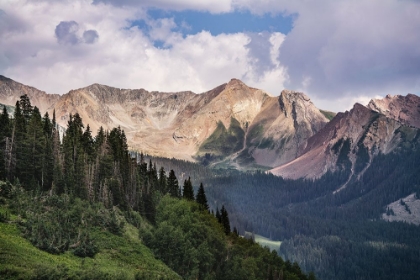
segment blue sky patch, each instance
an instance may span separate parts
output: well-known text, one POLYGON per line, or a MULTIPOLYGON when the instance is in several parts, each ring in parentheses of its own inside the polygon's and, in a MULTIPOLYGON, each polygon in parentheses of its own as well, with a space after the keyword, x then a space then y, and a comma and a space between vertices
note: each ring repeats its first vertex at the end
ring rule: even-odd
MULTIPOLYGON (((297 15, 284 16, 280 14, 272 15, 271 14, 257 15, 253 14, 248 11, 237 11, 230 13, 212 14, 207 12, 191 11, 170 11, 158 9, 150 9, 147 14, 151 19, 155 20, 167 18, 172 18, 177 26, 173 31, 182 33, 184 37, 190 34, 196 34, 202 31, 208 31, 214 36, 224 33, 229 34, 242 32, 245 33, 257 33, 266 31, 271 32, 280 32, 287 35, 291 30, 293 26, 293 21, 297 15)), ((130 27, 136 26, 147 34, 151 28, 145 20, 132 21, 130 27)), ((159 47, 162 47, 162 42, 158 42, 159 47)))

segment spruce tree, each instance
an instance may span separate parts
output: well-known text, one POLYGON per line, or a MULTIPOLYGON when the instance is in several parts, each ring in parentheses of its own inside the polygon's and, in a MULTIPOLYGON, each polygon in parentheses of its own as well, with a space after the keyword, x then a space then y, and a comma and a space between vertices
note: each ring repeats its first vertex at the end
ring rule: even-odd
POLYGON ((159 190, 162 194, 166 194, 168 192, 167 181, 166 173, 164 167, 162 166, 159 171, 159 190))
POLYGON ((88 124, 82 136, 82 142, 83 148, 85 152, 88 156, 89 161, 93 161, 95 156, 95 146, 93 138, 91 132, 89 124, 88 124))
POLYGON ((184 181, 183 192, 183 198, 189 200, 194 200, 194 194, 193 187, 189 176, 188 180, 186 180, 184 181))
POLYGON ((25 94, 21 96, 20 95, 20 100, 19 102, 22 113, 27 123, 28 122, 29 122, 33 109, 29 97, 25 94))
POLYGON ((66 183, 67 191, 74 194, 78 197, 83 198, 87 198, 87 191, 84 185, 84 181, 85 177, 84 175, 85 169, 85 156, 82 144, 82 138, 84 125, 80 116, 77 112, 74 116, 70 114, 67 128, 66 133, 63 138, 64 164, 64 178, 66 183))
POLYGON ((17 101, 15 107, 14 118, 14 122, 11 139, 10 146, 8 147, 6 156, 7 158, 6 167, 6 171, 8 175, 8 179, 11 181, 16 178, 20 178, 21 172, 25 170, 25 162, 26 157, 25 150, 22 148, 26 139, 26 135, 27 123, 21 109, 20 103, 21 102, 17 101))
POLYGON ((208 211, 209 209, 208 203, 205 192, 204 188, 202 183, 201 182, 196 196, 196 202, 200 204, 204 209, 208 211))
POLYGON ((19 178, 24 185, 25 186, 29 186, 30 188, 34 188, 38 186, 43 186, 44 181, 43 170, 44 155, 45 151, 45 138, 44 129, 41 116, 39 110, 35 105, 31 114, 27 129, 26 138, 21 149, 24 151, 25 156, 23 161, 18 162, 18 166, 20 166, 21 173, 19 178))
POLYGON ((2 180, 6 179, 6 149, 10 141, 11 131, 11 127, 9 116, 5 105, 3 108, 2 114, 0 116, 0 179, 2 180))
POLYGON ((7 111, 6 106, 3 106, 2 114, 0 116, 0 135, 1 139, 0 140, 3 140, 4 137, 10 137, 11 133, 10 124, 10 120, 9 115, 7 111))
POLYGON ((221 217, 220 219, 224 229, 225 234, 228 235, 231 231, 230 227, 230 223, 227 210, 225 209, 224 204, 221 209, 220 215, 221 217))
POLYGON ((222 224, 221 215, 219 210, 217 206, 215 216, 217 220, 220 224, 222 224))
POLYGON ((167 182, 169 194, 173 197, 179 197, 179 187, 177 177, 175 176, 175 172, 171 169, 169 173, 168 180, 167 182))

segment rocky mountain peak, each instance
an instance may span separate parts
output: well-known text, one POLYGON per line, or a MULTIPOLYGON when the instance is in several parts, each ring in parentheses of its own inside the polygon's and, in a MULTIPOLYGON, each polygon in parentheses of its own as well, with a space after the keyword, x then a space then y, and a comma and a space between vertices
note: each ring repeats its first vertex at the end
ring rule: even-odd
POLYGON ((343 168, 348 168, 353 176, 360 176, 369 165, 374 157, 380 153, 386 154, 392 151, 408 138, 416 135, 416 129, 420 124, 420 99, 417 95, 395 96, 388 96, 383 99, 376 99, 371 101, 368 106, 356 103, 350 111, 339 113, 317 133, 307 140, 307 146, 299 156, 292 161, 271 170, 274 174, 289 178, 318 178, 328 171, 333 171, 343 168))
POLYGON ((27 94, 30 99, 33 106, 37 106, 42 113, 44 113, 61 97, 57 94, 48 94, 33 87, 28 86, 24 85, 4 76, 0 75, 0 99, 3 104, 8 105, 15 106, 17 100, 19 100, 21 95, 27 94))
POLYGON ((403 124, 420 128, 420 97, 416 95, 412 94, 408 94, 405 96, 398 95, 394 96, 388 95, 382 99, 374 99, 369 102, 368 107, 369 108, 386 116, 402 123, 403 124))
POLYGON ((242 87, 246 86, 247 88, 247 85, 240 80, 235 78, 231 79, 227 84, 227 87, 242 87))
POLYGON ((122 89, 99 84, 93 84, 86 87, 72 90, 66 94, 51 98, 47 93, 31 92, 31 88, 17 83, 4 77, 0 77, 0 102, 13 106, 22 93, 27 93, 34 105, 44 104, 44 111, 48 109, 50 115, 54 109, 58 123, 65 127, 70 114, 78 113, 82 118, 85 125, 89 124, 92 131, 97 131, 101 125, 105 130, 119 126, 125 131, 130 149, 141 151, 153 155, 190 160, 199 160, 203 157, 212 161, 227 160, 221 165, 239 168, 255 164, 273 167, 294 159, 305 144, 307 139, 322 128, 328 121, 304 93, 286 90, 278 97, 273 97, 262 90, 250 87, 237 78, 201 94, 197 94, 190 91, 178 92, 167 92, 149 91, 142 89, 122 89), (5 95, 14 97, 13 102, 5 102, 5 95))
POLYGON ((310 100, 304 93, 288 90, 283 90, 280 95, 279 98, 280 109, 283 111, 286 117, 290 117, 296 114, 296 107, 300 107, 301 108, 305 107, 309 104, 310 100))

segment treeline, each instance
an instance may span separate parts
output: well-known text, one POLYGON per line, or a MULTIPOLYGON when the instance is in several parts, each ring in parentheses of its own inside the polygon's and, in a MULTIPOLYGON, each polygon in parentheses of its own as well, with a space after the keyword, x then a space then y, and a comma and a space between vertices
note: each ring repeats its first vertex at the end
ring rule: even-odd
POLYGON ((155 164, 150 161, 146 163, 142 154, 129 153, 125 133, 118 127, 106 132, 101 126, 95 138, 88 124, 86 129, 79 114, 70 114, 65 134, 60 138, 54 113, 51 121, 47 112, 42 118, 37 107, 32 107, 28 97, 24 94, 16 104, 14 115, 10 120, 5 107, 0 117, 1 158, 0 165, 0 179, 16 182, 27 190, 34 190, 53 193, 58 195, 67 194, 91 202, 101 202, 107 207, 117 206, 121 209, 138 211, 153 223, 155 214, 156 196, 157 190, 162 194, 170 194, 175 197, 183 197, 194 198, 190 179, 184 180, 184 186, 180 186, 173 170, 167 175, 163 167, 158 170, 155 164))
MULTIPOLYGON (((139 237, 152 249, 156 256, 185 279, 243 279, 240 275, 253 275, 252 279, 314 279, 313 273, 308 276, 301 271, 298 265, 283 261, 278 255, 260 247, 251 240, 242 239, 235 228, 232 234, 228 212, 222 203, 221 210, 210 211, 203 185, 198 186, 196 193, 190 178, 184 179, 182 187, 172 169, 168 175, 164 167, 157 168, 156 163, 146 160, 142 154, 129 152, 124 131, 117 127, 107 132, 101 127, 94 137, 88 124, 85 128, 80 115, 70 113, 65 134, 60 139, 54 112, 51 120, 47 112, 42 118, 37 107, 32 106, 28 97, 24 94, 16 104, 12 119, 4 108, 0 120, 0 180, 10 181, 1 185, 0 195, 9 199, 12 211, 24 219, 19 221, 24 236, 40 249, 57 254, 70 250, 76 255, 82 257, 94 257, 100 250, 92 234, 99 229, 122 236, 127 222, 139 229, 139 237), (147 219, 151 226, 145 226, 140 217, 147 219)), ((148 275, 139 273, 137 279, 147 279, 148 275)), ((10 218, 6 215, 2 215, 2 222, 10 218)))

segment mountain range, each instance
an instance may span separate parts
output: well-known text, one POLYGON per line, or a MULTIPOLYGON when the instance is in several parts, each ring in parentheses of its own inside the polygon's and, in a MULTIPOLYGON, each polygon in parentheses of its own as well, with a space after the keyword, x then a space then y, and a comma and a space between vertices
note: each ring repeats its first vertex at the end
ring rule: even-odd
POLYGON ((263 168, 276 175, 291 179, 304 178, 318 178, 327 172, 347 168, 351 169, 352 174, 359 176, 367 168, 374 157, 380 153, 388 153, 400 145, 404 137, 414 137, 416 131, 420 126, 420 98, 412 93, 405 96, 387 96, 383 99, 374 99, 366 106, 357 103, 351 110, 335 115, 318 109, 304 93, 294 91, 284 90, 277 96, 272 96, 262 90, 250 87, 239 80, 234 79, 209 91, 199 94, 189 91, 165 93, 140 89, 120 89, 98 84, 74 90, 62 95, 46 93, 0 75, 0 103, 13 106, 22 94, 27 94, 33 105, 38 107, 42 113, 47 112, 51 115, 55 110, 57 122, 65 128, 70 115, 78 113, 94 133, 100 128, 109 129, 119 126, 125 131, 130 149, 156 156, 196 161, 215 167, 242 169, 263 168), (333 117, 330 121, 327 117, 333 117))

